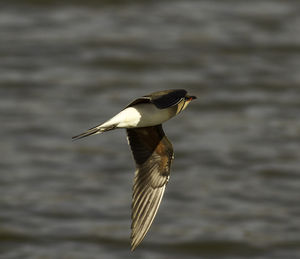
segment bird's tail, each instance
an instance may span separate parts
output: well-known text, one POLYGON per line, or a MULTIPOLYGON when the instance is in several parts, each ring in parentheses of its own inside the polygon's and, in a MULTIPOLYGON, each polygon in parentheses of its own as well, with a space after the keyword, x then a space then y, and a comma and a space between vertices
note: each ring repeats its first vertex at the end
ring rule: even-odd
POLYGON ((117 125, 113 125, 107 126, 106 127, 102 125, 98 125, 98 126, 92 128, 83 133, 80 134, 72 137, 73 140, 77 140, 91 135, 98 134, 102 133, 103 132, 115 129, 117 125))

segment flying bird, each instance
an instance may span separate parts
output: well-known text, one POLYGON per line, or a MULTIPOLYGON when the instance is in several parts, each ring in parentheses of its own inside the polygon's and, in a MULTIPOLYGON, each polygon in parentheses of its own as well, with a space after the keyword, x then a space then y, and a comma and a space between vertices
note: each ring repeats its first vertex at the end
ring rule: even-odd
POLYGON ((75 140, 83 138, 92 135, 119 128, 125 128, 127 132, 127 138, 136 164, 136 168, 134 180, 132 200, 131 247, 132 251, 141 243, 149 229, 154 219, 162 199, 170 174, 170 167, 174 156, 172 145, 166 136, 162 127, 162 123, 170 119, 185 109, 190 102, 197 97, 187 95, 187 91, 183 89, 173 89, 156 92, 138 98, 125 107, 122 111, 104 123, 94 127, 79 135, 72 137, 75 140))

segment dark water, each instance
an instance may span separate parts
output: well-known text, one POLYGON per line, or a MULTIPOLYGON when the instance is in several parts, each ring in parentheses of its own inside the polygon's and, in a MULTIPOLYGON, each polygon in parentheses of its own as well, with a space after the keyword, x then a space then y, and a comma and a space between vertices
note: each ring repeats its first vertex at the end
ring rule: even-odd
POLYGON ((300 2, 295 0, 223 1, 212 0, 200 1, 118 1, 113 5, 109 1, 69 2, 52 4, 48 1, 12 1, 0 7, 0 118, 1 122, 0 151, 0 258, 75 258, 165 258, 300 258, 300 2), (125 137, 125 131, 119 130, 72 143, 70 137, 111 117, 134 98, 154 91, 169 88, 184 88, 198 97, 184 113, 165 124, 165 130, 175 149, 175 159, 172 170, 172 176, 159 212, 150 231, 141 246, 132 254, 129 249, 131 188, 134 166, 125 137))

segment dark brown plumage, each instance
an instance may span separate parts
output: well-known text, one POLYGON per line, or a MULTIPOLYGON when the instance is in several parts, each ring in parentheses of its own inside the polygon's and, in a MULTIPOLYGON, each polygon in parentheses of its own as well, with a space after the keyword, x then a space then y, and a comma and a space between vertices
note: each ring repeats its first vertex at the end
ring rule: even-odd
POLYGON ((165 135, 161 125, 156 126, 141 128, 127 129, 128 139, 136 164, 136 169, 133 188, 132 205, 132 223, 131 227, 132 231, 131 236, 131 250, 134 250, 144 238, 151 225, 159 207, 162 198, 164 193, 165 187, 169 179, 171 162, 173 157, 173 150, 172 145, 165 135))

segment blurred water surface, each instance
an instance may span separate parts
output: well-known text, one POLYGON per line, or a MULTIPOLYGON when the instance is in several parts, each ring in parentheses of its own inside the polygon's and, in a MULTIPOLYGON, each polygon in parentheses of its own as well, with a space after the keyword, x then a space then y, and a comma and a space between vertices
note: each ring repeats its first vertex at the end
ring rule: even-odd
POLYGON ((25 258, 154 258, 299 258, 300 250, 300 147, 300 2, 292 0, 226 1, 209 0, 197 1, 116 1, 114 5, 108 1, 68 2, 34 1, 12 1, 0 7, 0 117, 1 121, 0 162, 0 258, 10 259, 25 258), (129 249, 131 189, 134 167, 123 129, 75 142, 70 137, 109 118, 136 97, 155 91, 170 88, 182 88, 199 97, 183 114, 166 123, 164 128, 175 149, 175 155, 170 182, 158 214, 150 231, 142 244, 132 255, 129 249))

